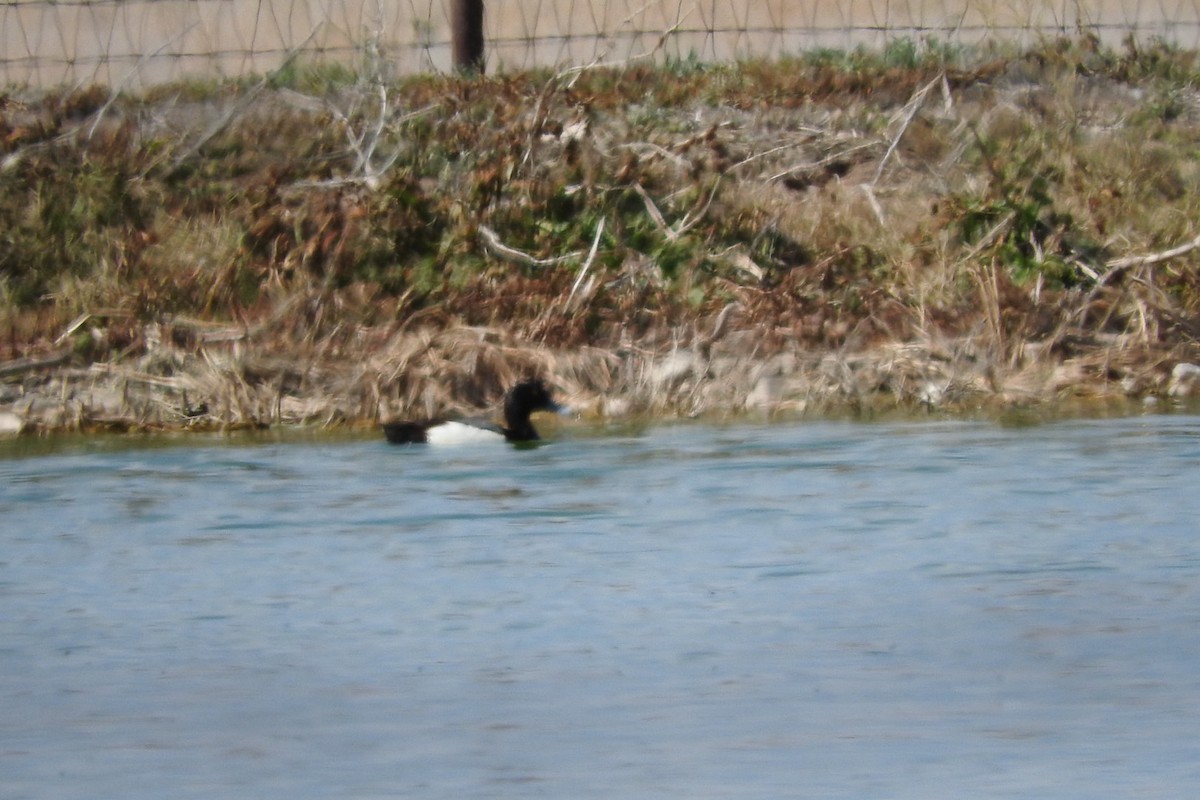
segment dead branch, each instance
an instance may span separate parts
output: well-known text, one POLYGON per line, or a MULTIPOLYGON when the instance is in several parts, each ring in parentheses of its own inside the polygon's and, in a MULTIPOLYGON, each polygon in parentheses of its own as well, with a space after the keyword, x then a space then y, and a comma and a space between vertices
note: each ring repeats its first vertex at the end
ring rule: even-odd
POLYGON ((878 165, 875 173, 868 185, 873 188, 878 182, 881 177, 887 163, 914 119, 917 113, 923 105, 926 97, 932 89, 943 81, 945 75, 939 75, 916 92, 905 107, 906 112, 899 130, 893 138, 878 165))
POLYGON ((110 93, 106 101, 94 114, 94 118, 85 137, 90 142, 103 118, 135 75, 137 75, 148 61, 157 56, 168 47, 184 37, 199 24, 194 22, 150 52, 142 55, 134 66, 110 93))
POLYGON ((496 256, 507 260, 533 267, 545 267, 554 266, 579 257, 582 253, 578 251, 561 256, 543 259, 507 245, 502 242, 496 232, 484 225, 480 225, 478 230, 486 248, 496 256))
POLYGON ((20 359, 0 364, 0 378, 23 374, 47 368, 58 366, 70 359, 71 351, 67 351, 39 359, 20 359))
POLYGON ((640 183, 635 183, 633 187, 642 199, 649 215, 664 236, 671 242, 675 242, 703 219, 714 199, 720 184, 720 179, 718 179, 709 194, 703 206, 696 210, 687 213, 684 218, 678 225, 673 227, 668 224, 649 194, 640 183))
POLYGON ((307 45, 320 29, 320 25, 316 25, 305 39, 286 52, 282 65, 270 72, 240 98, 230 109, 211 125, 198 139, 177 155, 172 164, 171 171, 175 170, 201 150, 206 144, 219 134, 236 118, 254 103, 262 91, 283 71, 291 66, 295 58, 307 45))
POLYGON ((566 302, 566 306, 569 307, 586 276, 596 256, 605 226, 605 219, 601 218, 599 222, 593 243, 585 261, 581 267, 578 275, 572 287, 566 302))
MULTIPOLYGON (((601 60, 606 53, 599 55, 588 64, 562 70, 549 79, 540 94, 533 112, 532 122, 530 126, 528 145, 521 161, 522 169, 532 162, 536 141, 546 117, 546 105, 552 92, 565 78, 569 78, 564 85, 570 89, 581 76, 589 70, 620 67, 653 58, 665 45, 667 41, 682 25, 695 9, 694 5, 670 27, 664 30, 653 47, 647 51, 619 61, 605 62, 601 60)), ((622 26, 629 23, 637 12, 633 12, 621 24, 622 26)))
POLYGON ((1136 266, 1152 265, 1184 255, 1200 247, 1200 234, 1190 241, 1182 245, 1156 253, 1119 258, 1106 262, 1105 266, 1107 271, 1097 278, 1097 282, 1102 285, 1108 282, 1113 277, 1121 271, 1136 266))
POLYGON ((848 156, 859 151, 876 147, 880 143, 876 141, 871 141, 866 143, 853 146, 837 152, 818 160, 792 166, 782 171, 764 178, 765 182, 771 183, 790 176, 797 172, 803 172, 822 167, 843 160, 848 156))

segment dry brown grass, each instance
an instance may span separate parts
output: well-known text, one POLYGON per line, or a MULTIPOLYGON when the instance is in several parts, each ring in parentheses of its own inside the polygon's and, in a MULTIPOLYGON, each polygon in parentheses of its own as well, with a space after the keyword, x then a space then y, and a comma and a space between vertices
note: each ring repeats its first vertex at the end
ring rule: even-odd
POLYGON ((1084 40, 962 66, 934 60, 906 66, 861 61, 603 69, 479 79, 421 78, 396 87, 370 77, 320 99, 259 87, 255 104, 220 101, 215 126, 182 100, 83 97, 78 127, 29 103, 7 117, 4 216, 12 233, 3 253, 3 404, 39 427, 231 427, 285 424, 350 425, 487 408, 520 376, 540 373, 588 414, 824 413, 838 408, 965 408, 1077 398, 1166 395, 1175 364, 1198 359, 1200 173, 1193 156, 1200 139, 1192 59, 1172 51, 1110 53, 1084 40), (46 355, 63 356, 53 370, 34 363, 46 355))

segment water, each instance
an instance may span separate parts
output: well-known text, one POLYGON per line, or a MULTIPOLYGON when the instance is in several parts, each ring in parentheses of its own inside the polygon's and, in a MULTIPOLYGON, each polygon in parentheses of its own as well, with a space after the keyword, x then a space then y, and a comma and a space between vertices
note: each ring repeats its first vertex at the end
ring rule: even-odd
POLYGON ((184 446, 117 448, 105 440, 39 456, 0 460, 0 790, 1 798, 665 798, 1178 798, 1200 789, 1200 539, 1197 535, 1200 417, 1152 416, 1010 428, 983 423, 664 426, 632 434, 570 435, 537 450, 419 451, 368 440, 253 444, 187 439, 184 446))

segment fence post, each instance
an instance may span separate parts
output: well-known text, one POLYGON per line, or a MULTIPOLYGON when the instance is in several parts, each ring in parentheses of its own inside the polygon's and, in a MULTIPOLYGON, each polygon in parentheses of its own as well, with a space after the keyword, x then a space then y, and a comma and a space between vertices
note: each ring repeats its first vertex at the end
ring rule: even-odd
POLYGON ((454 69, 464 72, 482 73, 484 69, 483 0, 452 0, 451 11, 452 45, 452 56, 454 69))

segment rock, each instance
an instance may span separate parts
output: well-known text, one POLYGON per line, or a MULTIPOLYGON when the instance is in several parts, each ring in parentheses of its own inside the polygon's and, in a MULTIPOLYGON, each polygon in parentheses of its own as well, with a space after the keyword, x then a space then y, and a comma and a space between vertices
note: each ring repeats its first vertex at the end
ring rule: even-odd
MULTIPOLYGON (((785 403, 798 368, 797 359, 793 353, 781 353, 762 363, 752 374, 752 387, 746 396, 744 403, 746 408, 771 411, 780 409, 785 403)), ((747 382, 745 378, 737 378, 738 382, 743 384, 747 382)))
POLYGON ((20 434, 24 427, 24 421, 18 414, 8 411, 0 411, 0 436, 8 436, 20 434))
POLYGON ((1200 394, 1200 366, 1184 362, 1176 365, 1172 371, 1168 389, 1168 395, 1175 398, 1190 397, 1200 394))
POLYGON ((700 369, 699 359, 691 350, 682 349, 674 351, 653 365, 649 376, 652 384, 657 390, 674 389, 685 380, 695 375, 700 369))
POLYGON ((745 403, 747 408, 768 410, 778 407, 782 402, 785 384, 783 375, 773 374, 760 377, 753 388, 746 397, 745 403))
POLYGON ((941 384, 930 381, 923 384, 917 392, 917 398, 920 403, 928 407, 935 407, 941 405, 945 397, 945 386, 941 384))
POLYGON ((608 418, 620 418, 630 416, 632 409, 631 404, 628 398, 618 397, 606 397, 601 400, 599 412, 601 417, 608 418))

